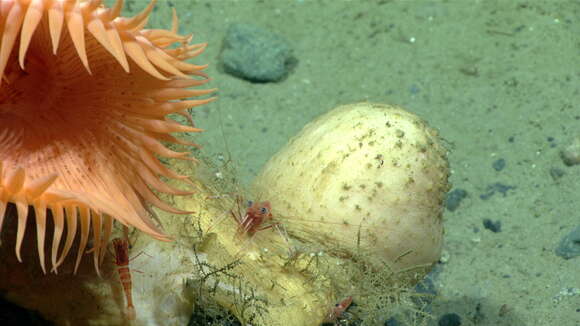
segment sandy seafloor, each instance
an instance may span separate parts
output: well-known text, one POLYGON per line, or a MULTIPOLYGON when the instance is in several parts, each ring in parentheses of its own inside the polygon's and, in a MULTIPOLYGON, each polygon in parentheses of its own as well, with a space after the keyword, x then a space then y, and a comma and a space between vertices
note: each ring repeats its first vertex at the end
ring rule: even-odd
MULTIPOLYGON (((580 133, 580 3, 576 1, 460 1, 340 1, 256 0, 224 1, 160 0, 151 22, 153 26, 170 27, 170 6, 176 6, 182 23, 180 32, 194 32, 194 41, 208 43, 207 51, 196 62, 210 64, 211 86, 219 88, 219 101, 195 110, 196 125, 208 131, 196 138, 209 156, 230 155, 239 167, 240 178, 247 184, 266 161, 310 120, 338 105, 366 100, 401 105, 425 119, 440 132, 449 145, 453 188, 467 190, 468 196, 455 211, 445 211, 446 235, 445 254, 447 258, 434 282, 438 293, 431 309, 436 321, 444 313, 458 313, 465 325, 551 325, 580 326, 580 257, 565 260, 555 255, 554 250, 561 238, 579 224, 580 166, 566 167, 558 154, 580 133), (289 41, 299 62, 288 78, 279 83, 254 84, 228 75, 219 69, 219 54, 227 27, 234 22, 251 23, 281 35, 289 41), (479 197, 488 193, 490 186, 497 183, 513 187, 503 195, 497 192, 486 199, 479 197), (501 232, 494 233, 484 228, 481 221, 486 218, 501 221, 501 232), (505 168, 498 172, 492 165, 498 159, 505 159, 505 168), (563 176, 555 178, 549 173, 555 169, 563 171, 563 176)), ((144 0, 127 1, 132 12, 146 6, 144 0)))

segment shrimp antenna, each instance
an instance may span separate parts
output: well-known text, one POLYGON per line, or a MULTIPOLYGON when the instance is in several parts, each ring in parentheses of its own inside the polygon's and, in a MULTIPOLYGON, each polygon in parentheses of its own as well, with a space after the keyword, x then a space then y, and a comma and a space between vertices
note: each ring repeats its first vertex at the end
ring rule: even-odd
MULTIPOLYGON (((223 144, 224 142, 224 147, 226 151, 227 159, 225 165, 229 165, 232 161, 231 153, 225 133, 224 129, 223 120, 220 104, 219 106, 218 104, 217 108, 220 133, 222 134, 223 144)), ((235 166, 232 168, 237 175, 237 171, 235 170, 235 166)))

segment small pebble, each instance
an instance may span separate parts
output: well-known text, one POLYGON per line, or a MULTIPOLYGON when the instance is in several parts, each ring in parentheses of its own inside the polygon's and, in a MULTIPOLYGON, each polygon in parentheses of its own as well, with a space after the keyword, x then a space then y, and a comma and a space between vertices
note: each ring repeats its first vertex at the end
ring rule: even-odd
POLYGON ((484 228, 489 230, 495 233, 501 232, 501 220, 493 221, 490 219, 486 218, 483 220, 483 224, 484 228))
POLYGON ((561 158, 564 164, 568 166, 572 166, 575 165, 580 164, 580 136, 578 136, 573 139, 572 143, 562 150, 560 153, 561 158))
POLYGON ((565 175, 565 171, 559 168, 555 167, 551 168, 550 167, 549 173, 553 180, 556 181, 560 179, 565 175))
POLYGON ((449 262, 450 256, 449 252, 446 250, 442 250, 441 256, 439 260, 439 263, 443 264, 447 264, 445 263, 449 262))
POLYGON ((549 141, 549 145, 552 149, 553 148, 557 147, 557 143, 555 142, 555 138, 550 136, 548 136, 547 139, 548 143, 549 141))
POLYGON ((565 259, 570 259, 575 257, 580 256, 580 226, 578 226, 563 237, 558 246, 555 250, 555 254, 565 259))
POLYGON ((492 167, 497 171, 501 171, 505 168, 506 164, 506 163, 505 159, 501 158, 492 163, 492 167))
POLYGON ((464 189, 456 188, 458 189, 454 189, 448 193, 446 199, 445 204, 446 208, 450 211, 455 211, 459 206, 462 200, 467 197, 468 193, 464 189))
POLYGON ((224 70, 228 73, 243 79, 254 82, 272 82, 279 81, 286 77, 290 69, 296 64, 296 60, 292 55, 292 50, 289 44, 283 37, 253 25, 237 23, 230 26, 227 31, 224 41, 224 45, 221 57, 224 70))
POLYGON ((449 313, 444 315, 439 319, 438 324, 440 326, 458 326, 462 325, 461 317, 458 314, 454 313, 449 313))

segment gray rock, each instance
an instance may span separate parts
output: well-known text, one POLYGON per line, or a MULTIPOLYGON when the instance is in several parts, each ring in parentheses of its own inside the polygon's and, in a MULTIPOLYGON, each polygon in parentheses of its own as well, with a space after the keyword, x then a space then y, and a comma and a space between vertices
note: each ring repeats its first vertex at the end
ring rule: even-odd
POLYGON ((555 251, 557 255, 566 259, 570 259, 575 257, 580 256, 580 226, 578 226, 563 238, 558 246, 555 251))
POLYGON ((446 208, 450 211, 455 211, 459 206, 462 200, 468 196, 468 192, 463 189, 457 188, 449 192, 446 197, 445 204, 446 208))
POLYGON ((237 23, 233 24, 229 27, 224 41, 224 45, 222 53, 222 62, 225 72, 253 82, 271 82, 278 81, 286 77, 289 71, 296 63, 296 59, 292 57, 292 51, 287 41, 282 37, 253 25, 237 23))
POLYGON ((561 151, 560 155, 565 165, 570 166, 580 164, 580 136, 576 136, 572 141, 571 144, 561 151))

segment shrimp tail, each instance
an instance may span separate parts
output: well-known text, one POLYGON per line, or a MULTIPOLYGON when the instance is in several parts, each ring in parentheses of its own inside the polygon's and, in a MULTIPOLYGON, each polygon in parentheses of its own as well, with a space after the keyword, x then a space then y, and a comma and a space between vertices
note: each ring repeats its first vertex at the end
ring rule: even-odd
POLYGON ((128 305, 125 310, 125 316, 127 320, 135 320, 136 318, 136 313, 135 309, 133 305, 128 305))

